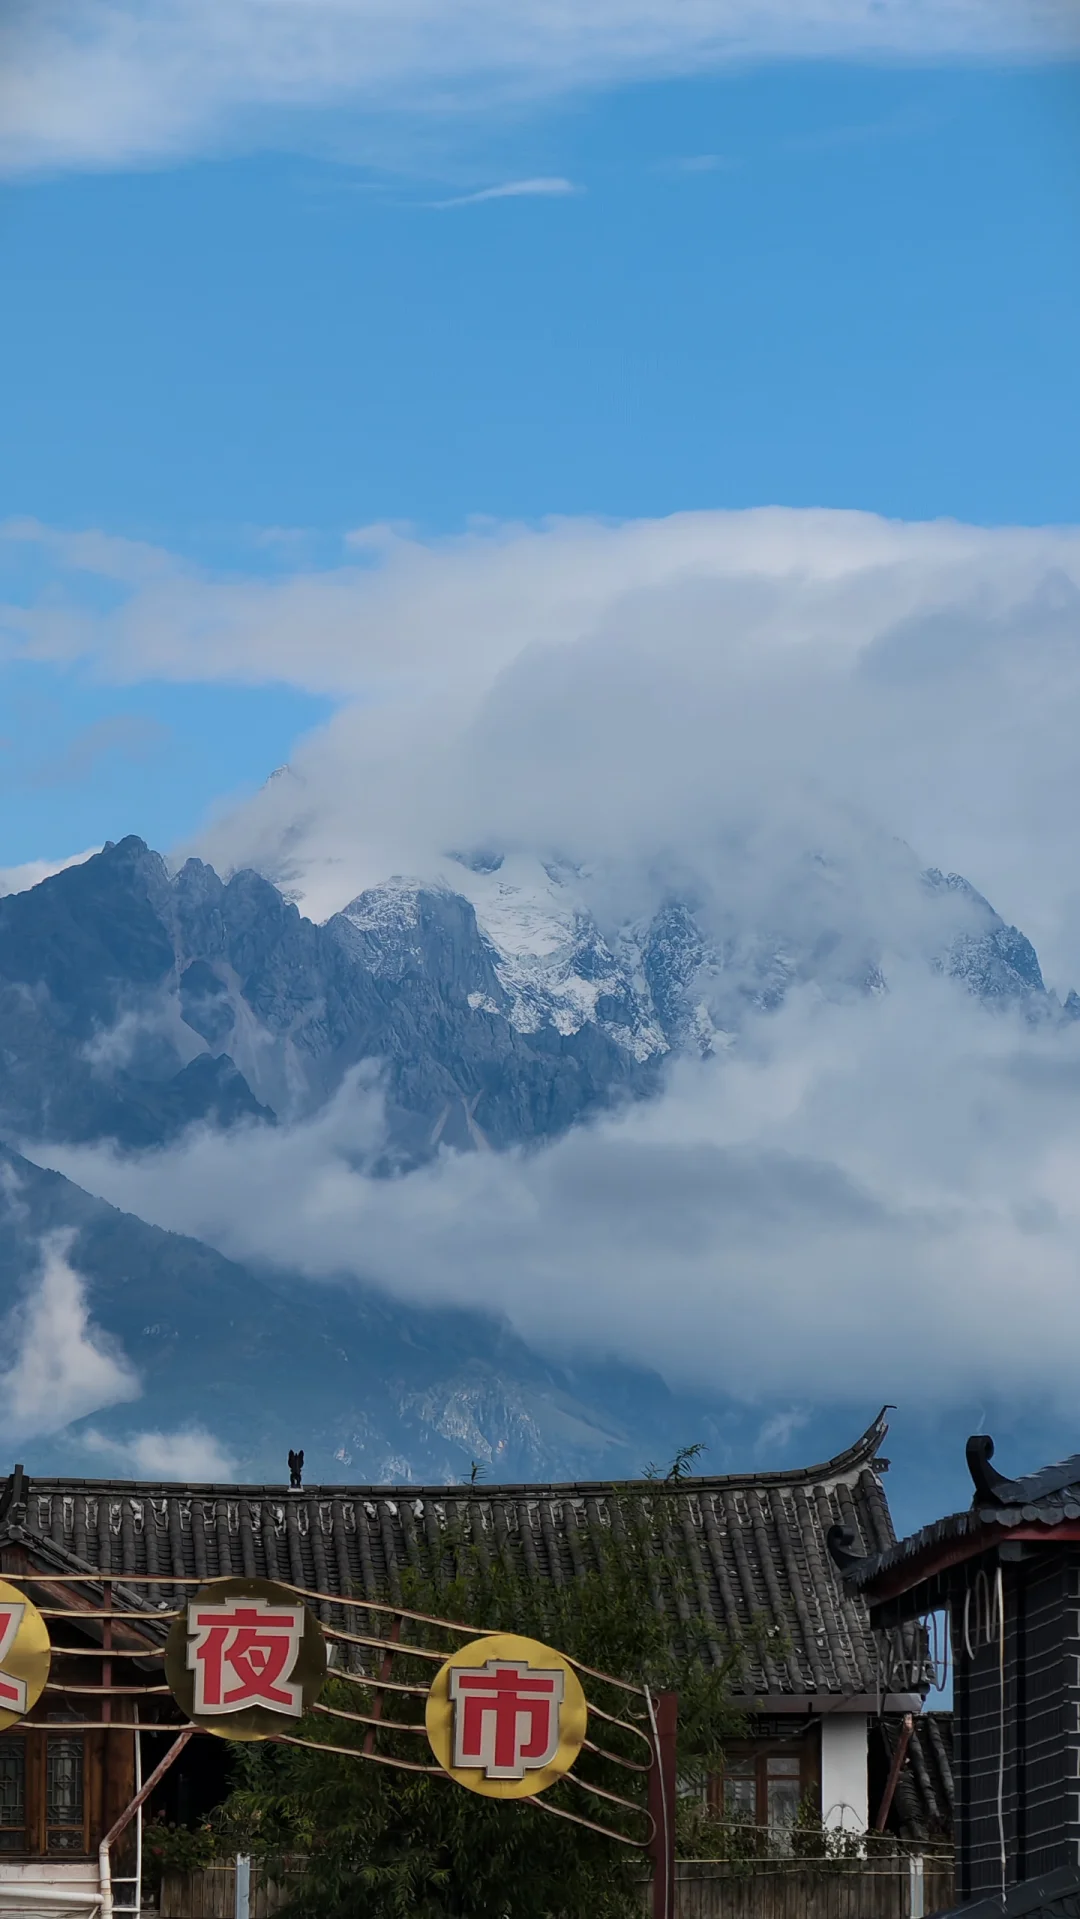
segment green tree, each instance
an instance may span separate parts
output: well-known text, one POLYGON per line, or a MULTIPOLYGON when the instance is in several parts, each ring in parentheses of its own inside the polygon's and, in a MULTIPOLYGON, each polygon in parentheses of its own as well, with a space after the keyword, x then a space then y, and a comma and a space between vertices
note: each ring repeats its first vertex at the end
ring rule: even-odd
MULTIPOLYGON (((641 1919, 643 1852, 550 1814, 546 1805, 613 1824, 643 1838, 646 1823, 565 1780, 542 1794, 543 1804, 486 1800, 443 1778, 297 1747, 270 1745, 239 1749, 234 1789, 222 1813, 227 1842, 264 1859, 272 1872, 288 1857, 302 1862, 286 1912, 289 1919, 585 1919, 641 1919)), ((479 1630, 524 1632, 615 1678, 680 1694, 679 1771, 683 1785, 698 1786, 721 1763, 723 1743, 743 1727, 730 1695, 744 1663, 744 1648, 718 1640, 696 1621, 693 1596, 682 1592, 671 1554, 657 1550, 667 1522, 666 1495, 646 1493, 622 1500, 601 1567, 554 1585, 531 1580, 509 1550, 493 1555, 490 1540, 447 1534, 440 1559, 402 1579, 400 1603, 416 1611, 475 1624, 479 1630)), ((645 1778, 588 1753, 589 1778, 644 1805, 645 1778)), ((319 1715, 304 1722, 300 1736, 360 1749, 365 1729, 319 1715)), ((648 1759, 643 1741, 598 1718, 589 1726, 592 1740, 639 1763, 648 1759)), ((588 1679, 589 1703, 623 1720, 639 1708, 618 1688, 588 1679)), ((370 1694, 339 1678, 331 1680, 322 1699, 345 1710, 370 1712, 370 1694)), ((431 1758, 425 1741, 411 1734, 379 1732, 379 1749, 424 1762, 431 1758)), ((415 1643, 445 1646, 445 1638, 414 1627, 415 1643)))

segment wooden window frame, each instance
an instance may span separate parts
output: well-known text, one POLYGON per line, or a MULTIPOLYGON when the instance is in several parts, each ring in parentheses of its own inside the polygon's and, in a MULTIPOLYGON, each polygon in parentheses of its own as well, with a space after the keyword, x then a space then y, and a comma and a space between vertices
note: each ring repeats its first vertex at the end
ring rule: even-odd
POLYGON ((84 1860, 92 1855, 90 1840, 90 1815, 92 1752, 86 1734, 68 1731, 60 1720, 51 1722, 25 1722, 7 1730, 2 1737, 22 1740, 24 1746, 25 1850, 4 1850, 0 1855, 0 1863, 21 1860, 84 1860), (78 1741, 82 1750, 82 1819, 80 1824, 49 1827, 47 1823, 48 1803, 47 1776, 49 1738, 78 1741), (49 1832, 78 1834, 78 1846, 49 1849, 49 1832))
POLYGON ((88 1824, 88 1758, 86 1737, 83 1733, 73 1732, 60 1722, 46 1727, 42 1765, 42 1829, 43 1853, 56 1860, 85 1857, 90 1850, 88 1824), (49 1746, 54 1741, 77 1746, 79 1751, 81 1815, 78 1821, 49 1822, 49 1746), (53 1836, 77 1837, 77 1844, 67 1845, 53 1844, 53 1836))
MULTIPOLYGON (((763 1830, 768 1827, 768 1763, 771 1758, 799 1759, 799 1799, 804 1804, 809 1798, 820 1814, 820 1757, 818 1741, 810 1733, 797 1740, 780 1738, 733 1741, 726 1747, 726 1756, 733 1770, 737 1765, 741 1769, 753 1763, 755 1786, 755 1806, 754 1827, 763 1830)), ((725 1816, 725 1772, 721 1771, 709 1781, 708 1801, 713 1812, 722 1820, 725 1816)))
POLYGON ((4 1861, 26 1857, 26 1842, 28 1838, 29 1784, 27 1776, 27 1752, 25 1738, 9 1728, 0 1735, 0 1739, 17 1747, 22 1754, 22 1782, 23 1818, 20 1825, 5 1825, 1 1830, 8 1836, 17 1834, 23 1843, 18 1846, 0 1846, 0 1870, 4 1861))

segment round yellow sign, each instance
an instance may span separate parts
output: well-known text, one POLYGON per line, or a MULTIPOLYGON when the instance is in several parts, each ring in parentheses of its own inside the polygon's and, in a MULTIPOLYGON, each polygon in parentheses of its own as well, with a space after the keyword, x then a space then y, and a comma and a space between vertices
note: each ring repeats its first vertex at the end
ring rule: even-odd
POLYGON ((47 1627, 40 1613, 20 1590, 0 1579, 0 1732, 16 1723, 34 1706, 44 1689, 50 1670, 51 1650, 47 1627))
POLYGON ((295 1592, 266 1580, 255 1578, 224 1578, 208 1583, 191 1598, 172 1625, 165 1646, 165 1676, 177 1702, 188 1718, 202 1729, 229 1740, 250 1742, 290 1733, 319 1696, 326 1674, 326 1644, 319 1622, 295 1592))
POLYGON ((582 1686, 571 1664, 558 1652, 532 1639, 499 1633, 474 1641, 454 1653, 440 1669, 428 1694, 425 1717, 429 1742, 438 1762, 456 1782, 477 1793, 499 1799, 521 1798, 541 1792, 572 1768, 586 1735, 587 1705, 582 1686))

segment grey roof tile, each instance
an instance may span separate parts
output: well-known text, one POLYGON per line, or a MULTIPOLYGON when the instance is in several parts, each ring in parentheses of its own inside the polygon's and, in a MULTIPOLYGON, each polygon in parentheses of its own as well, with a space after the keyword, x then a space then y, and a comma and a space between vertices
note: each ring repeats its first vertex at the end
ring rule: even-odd
POLYGON ((676 1620, 701 1620, 713 1659, 722 1660, 732 1635, 744 1636, 752 1646, 745 1688, 750 1695, 842 1695, 876 1690, 876 1654, 864 1601, 845 1589, 821 1542, 828 1524, 848 1524, 863 1547, 878 1553, 894 1543, 876 1455, 886 1428, 883 1414, 853 1446, 823 1465, 789 1471, 605 1484, 415 1487, 179 1485, 48 1479, 29 1480, 23 1519, 25 1529, 86 1564, 161 1578, 153 1596, 174 1602, 184 1594, 175 1577, 235 1574, 283 1579, 324 1592, 400 1600, 400 1573, 441 1551, 448 1530, 464 1529, 481 1552, 518 1567, 529 1580, 563 1584, 604 1566, 609 1538, 625 1530, 627 1498, 648 1497, 656 1550, 651 1561, 656 1604, 676 1620))
MULTIPOLYGON (((897 1782, 888 1828, 906 1840, 917 1842, 948 1842, 953 1836, 954 1799, 951 1763, 952 1741, 952 1713, 931 1711, 916 1719, 904 1764, 897 1782)), ((893 1757, 902 1731, 902 1715, 887 1714, 880 1723, 880 1733, 884 1747, 886 1767, 893 1757)))

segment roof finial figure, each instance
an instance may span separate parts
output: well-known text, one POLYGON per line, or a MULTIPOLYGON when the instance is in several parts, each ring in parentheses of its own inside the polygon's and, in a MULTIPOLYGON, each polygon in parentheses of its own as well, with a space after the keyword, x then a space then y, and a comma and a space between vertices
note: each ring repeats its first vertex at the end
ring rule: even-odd
POLYGON ((16 1464, 6 1483, 0 1490, 0 1519, 4 1519, 11 1515, 18 1515, 26 1505, 28 1485, 23 1464, 16 1464))
POLYGON ((302 1474, 304 1463, 304 1450, 295 1451, 290 1450, 288 1456, 288 1464, 290 1472, 290 1488, 299 1490, 302 1486, 302 1474))
POLYGON ((856 1544, 855 1534, 852 1529, 841 1524, 833 1524, 828 1529, 826 1535, 826 1546, 833 1563, 842 1572, 860 1563, 863 1555, 851 1550, 856 1544))
POLYGON ((966 1443, 966 1461, 975 1491, 972 1504, 976 1505, 980 1500, 996 1504, 1002 1503, 997 1489, 1009 1483, 990 1463, 995 1451, 994 1442, 989 1434, 976 1434, 969 1437, 966 1443))

